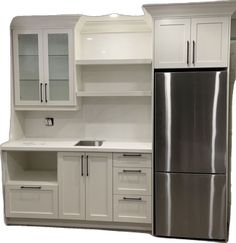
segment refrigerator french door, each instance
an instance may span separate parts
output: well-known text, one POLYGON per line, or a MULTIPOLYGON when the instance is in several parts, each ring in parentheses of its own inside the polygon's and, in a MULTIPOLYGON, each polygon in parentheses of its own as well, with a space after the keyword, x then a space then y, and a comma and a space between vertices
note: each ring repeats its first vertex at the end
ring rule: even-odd
POLYGON ((226 133, 227 125, 227 72, 223 69, 204 69, 200 70, 188 69, 190 70, 155 71, 154 92, 154 168, 155 172, 154 195, 154 235, 159 236, 204 239, 224 240, 226 236, 226 179, 227 137, 226 133))

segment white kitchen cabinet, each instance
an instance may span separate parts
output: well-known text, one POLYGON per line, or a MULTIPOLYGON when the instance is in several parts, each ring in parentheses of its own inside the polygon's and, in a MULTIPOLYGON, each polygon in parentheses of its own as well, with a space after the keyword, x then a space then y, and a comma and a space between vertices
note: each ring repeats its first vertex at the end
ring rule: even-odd
POLYGON ((190 18, 183 19, 170 19, 156 20, 155 23, 155 68, 169 68, 167 67, 175 68, 180 67, 184 68, 189 66, 189 56, 190 34, 190 18))
POLYGON ((37 107, 70 106, 74 106, 76 103, 76 96, 74 84, 74 74, 75 64, 74 62, 73 33, 72 29, 39 29, 33 30, 13 30, 13 49, 14 71, 15 103, 16 106, 30 106, 37 107))
POLYGON ((58 171, 59 193, 59 217, 66 219, 79 219, 108 221, 112 221, 112 154, 108 153, 94 153, 60 152, 58 155, 58 171))
POLYGON ((229 17, 217 17, 211 18, 207 17, 207 18, 201 17, 203 18, 192 18, 191 30, 192 46, 192 64, 196 67, 227 67, 228 63, 228 59, 229 33, 229 17))
POLYGON ((74 153, 66 152, 64 153, 58 153, 58 173, 59 193, 59 218, 66 219, 78 219, 82 220, 85 219, 85 178, 83 175, 83 159, 84 153, 74 153))
POLYGON ((86 178, 86 219, 91 220, 112 221, 112 153, 87 153, 86 156, 87 171, 86 178))
POLYGON ((120 222, 141 223, 151 223, 151 208, 152 188, 151 184, 152 180, 151 165, 151 154, 135 153, 113 153, 113 194, 114 216, 114 221, 120 222))
POLYGON ((125 222, 144 223, 151 223, 151 196, 139 196, 129 195, 114 195, 114 221, 121 222, 125 222))
POLYGON ((155 20, 155 68, 179 68, 216 67, 226 67, 228 63, 229 17, 201 17, 197 18, 193 17, 194 18, 163 19, 155 20))
POLYGON ((39 183, 38 185, 21 184, 17 183, 18 184, 6 185, 5 188, 5 194, 6 198, 5 199, 6 204, 5 211, 7 217, 22 218, 57 218, 58 206, 58 190, 57 185, 43 185, 39 183))
POLYGON ((143 168, 139 167, 133 168, 125 167, 127 168, 113 168, 113 190, 115 194, 133 194, 146 195, 150 195, 151 193, 151 168, 143 168))

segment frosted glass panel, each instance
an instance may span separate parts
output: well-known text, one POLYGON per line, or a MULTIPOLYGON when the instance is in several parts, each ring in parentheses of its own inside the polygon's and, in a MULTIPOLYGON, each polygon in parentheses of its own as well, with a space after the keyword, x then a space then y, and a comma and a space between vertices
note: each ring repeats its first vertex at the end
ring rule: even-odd
POLYGON ((61 79, 68 79, 69 76, 68 71, 68 56, 49 56, 49 78, 50 80, 61 79))
POLYGON ((68 34, 60 33, 56 34, 48 34, 48 50, 49 72, 49 90, 50 100, 56 101, 60 101, 69 100, 69 66, 68 43, 68 34))
POLYGON ((39 86, 38 81, 32 80, 20 80, 20 96, 21 100, 30 101, 35 100, 39 100, 39 86))
POLYGON ((51 81, 50 84, 49 89, 50 87, 50 99, 55 101, 60 100, 69 100, 69 84, 68 86, 69 80, 53 80, 55 81, 51 81))
POLYGON ((18 37, 18 43, 19 51, 19 55, 38 55, 38 35, 36 34, 19 34, 18 37))
POLYGON ((20 79, 30 79, 39 80, 39 69, 38 56, 30 56, 24 55, 26 56, 19 56, 19 65, 20 75, 20 79))
POLYGON ((18 37, 18 51, 19 55, 18 58, 19 66, 20 96, 20 100, 28 101, 39 100, 39 67, 38 44, 38 35, 36 34, 19 34, 18 37))
POLYGON ((49 55, 68 55, 68 34, 49 34, 48 37, 48 49, 49 55))

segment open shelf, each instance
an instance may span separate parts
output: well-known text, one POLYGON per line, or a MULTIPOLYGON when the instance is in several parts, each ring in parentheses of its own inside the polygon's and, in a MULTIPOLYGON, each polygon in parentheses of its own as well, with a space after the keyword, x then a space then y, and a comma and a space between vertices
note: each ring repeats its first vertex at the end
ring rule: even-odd
POLYGON ((115 65, 132 64, 151 64, 152 62, 152 60, 150 59, 88 59, 84 60, 76 60, 76 64, 79 65, 115 65))
POLYGON ((13 184, 17 185, 18 184, 31 185, 38 184, 57 184, 57 152, 48 152, 16 151, 12 151, 7 153, 7 158, 8 184, 13 184))
POLYGON ((16 184, 20 183, 27 184, 34 184, 38 182, 48 184, 57 184, 57 175, 56 171, 38 170, 39 171, 31 170, 26 170, 22 172, 20 172, 15 176, 13 180, 10 180, 11 183, 9 184, 16 184))
POLYGON ((79 91, 77 95, 79 97, 114 97, 112 96, 116 97, 121 96, 125 97, 140 96, 151 96, 151 91, 79 91))

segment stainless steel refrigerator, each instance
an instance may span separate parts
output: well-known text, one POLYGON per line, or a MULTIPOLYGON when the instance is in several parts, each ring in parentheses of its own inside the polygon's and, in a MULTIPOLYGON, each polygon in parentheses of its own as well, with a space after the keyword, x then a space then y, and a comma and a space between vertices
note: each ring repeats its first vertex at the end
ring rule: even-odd
POLYGON ((155 71, 154 92, 154 185, 154 235, 159 236, 204 239, 225 240, 227 236, 227 194, 226 190, 227 184, 227 73, 225 69, 204 69, 200 70, 188 69, 190 70, 155 71))

